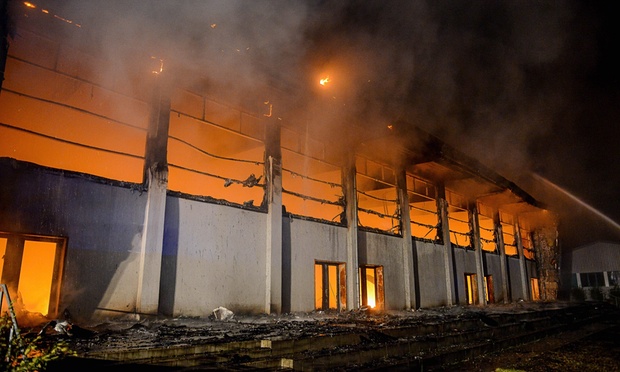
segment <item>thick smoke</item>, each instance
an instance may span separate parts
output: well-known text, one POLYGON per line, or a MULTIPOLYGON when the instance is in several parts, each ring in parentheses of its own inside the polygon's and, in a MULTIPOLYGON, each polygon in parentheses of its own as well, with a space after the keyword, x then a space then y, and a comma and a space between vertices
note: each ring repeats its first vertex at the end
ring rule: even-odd
POLYGON ((372 130, 398 119, 429 131, 482 160, 502 159, 505 164, 527 164, 526 152, 531 138, 546 135, 551 128, 550 120, 563 108, 562 97, 557 97, 556 82, 547 80, 546 70, 556 68, 564 52, 571 12, 570 6, 562 2, 550 4, 511 2, 400 1, 382 2, 235 0, 209 1, 95 1, 72 0, 48 4, 57 13, 81 23, 81 30, 72 30, 67 36, 97 49, 104 57, 100 68, 116 78, 122 71, 140 67, 126 65, 128 60, 141 64, 134 56, 138 50, 161 59, 176 72, 175 79, 227 88, 237 96, 267 96, 268 87, 281 80, 296 97, 295 115, 324 132, 337 131, 344 121, 372 130), (315 91, 320 74, 329 74, 333 84, 322 92, 315 91))
MULTIPOLYGON (((602 14, 597 9, 575 0, 549 2, 519 1, 344 1, 330 0, 304 1, 266 0, 176 1, 69 0, 61 2, 44 1, 49 8, 81 23, 82 29, 70 31, 67 36, 97 49, 105 56, 105 67, 113 76, 128 68, 124 63, 139 50, 163 59, 177 71, 174 78, 188 85, 207 85, 227 90, 235 99, 262 102, 276 86, 293 109, 289 112, 275 112, 286 120, 332 138, 345 139, 354 135, 350 132, 337 133, 351 124, 364 128, 372 135, 381 132, 388 123, 405 123, 425 129, 515 181, 526 182, 524 176, 533 170, 577 187, 584 184, 569 172, 581 172, 595 178, 602 176, 581 162, 591 149, 579 145, 579 138, 566 142, 566 137, 583 135, 581 122, 603 105, 617 103, 617 83, 608 89, 616 94, 615 99, 581 109, 582 102, 602 97, 606 93, 592 88, 590 79, 600 65, 601 57, 598 53, 601 31, 597 26, 602 14), (322 90, 315 83, 327 73, 334 84, 322 90)), ((599 113, 596 118, 608 124, 607 117, 599 113)), ((613 191, 606 187, 605 193, 611 197, 613 191)), ((605 156, 617 155, 609 149, 605 156)))

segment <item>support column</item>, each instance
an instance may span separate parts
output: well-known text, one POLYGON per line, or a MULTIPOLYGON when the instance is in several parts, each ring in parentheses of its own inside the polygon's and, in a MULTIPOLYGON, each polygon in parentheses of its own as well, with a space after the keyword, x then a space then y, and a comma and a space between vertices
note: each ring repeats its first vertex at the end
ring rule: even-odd
POLYGON ((525 263, 524 252, 521 238, 520 225, 519 227, 518 217, 515 220, 515 236, 516 240, 519 259, 519 267, 520 279, 522 290, 522 300, 529 300, 528 289, 529 287, 527 281, 527 276, 525 267, 525 263))
POLYGON ((0 279, 0 284, 6 284, 9 294, 13 301, 17 300, 19 298, 18 289, 18 285, 21 269, 25 242, 23 236, 13 235, 8 238, 4 258, 4 264, 2 268, 2 276, 0 279))
POLYGON ((158 314, 159 295, 164 228, 167 184, 168 177, 167 154, 167 145, 170 110, 170 99, 164 86, 162 75, 156 75, 152 99, 145 155, 144 174, 144 185, 148 188, 140 250, 140 256, 136 305, 136 314, 158 314))
POLYGON ((265 267, 265 298, 264 309, 265 313, 281 313, 282 309, 282 172, 280 138, 280 126, 277 120, 270 118, 266 123, 265 162, 265 175, 266 185, 264 202, 267 209, 266 238, 265 267))
POLYGON ((443 184, 437 186, 438 192, 438 207, 440 212, 441 232, 444 245, 444 265, 446 285, 446 306, 452 306, 455 301, 455 281, 453 268, 454 264, 453 249, 450 239, 449 221, 448 214, 448 204, 445 195, 445 188, 443 184))
MULTIPOLYGON (((409 310, 413 307, 417 306, 417 304, 412 304, 411 288, 412 276, 411 274, 413 266, 412 255, 413 248, 409 202, 407 187, 406 173, 404 169, 397 171, 397 180, 401 217, 402 250, 404 291, 405 309, 409 310)), ((418 278, 413 278, 414 282, 418 278)))
POLYGON ((508 293, 508 276, 506 264, 506 258, 504 241, 503 234, 503 230, 500 217, 499 211, 494 213, 494 222, 496 234, 496 238, 500 256, 500 272, 502 280, 502 291, 503 301, 505 304, 509 302, 508 293))
POLYGON ((351 153, 348 157, 346 165, 343 168, 343 182, 344 194, 346 203, 345 208, 345 212, 347 224, 346 281, 347 309, 351 310, 359 307, 359 286, 358 269, 359 265, 358 256, 358 224, 357 205, 355 154, 351 153))
POLYGON ((10 23, 8 9, 8 0, 0 0, 0 92, 2 89, 2 85, 5 78, 5 72, 6 62, 8 54, 9 44, 8 40, 9 34, 9 25, 10 23))
POLYGON ((486 305, 486 297, 485 295, 486 289, 484 285, 484 277, 485 273, 482 261, 482 251, 480 238, 479 219, 477 207, 474 201, 474 207, 469 210, 469 217, 472 224, 473 233, 473 237, 475 260, 477 282, 478 294, 478 303, 481 305, 486 305))

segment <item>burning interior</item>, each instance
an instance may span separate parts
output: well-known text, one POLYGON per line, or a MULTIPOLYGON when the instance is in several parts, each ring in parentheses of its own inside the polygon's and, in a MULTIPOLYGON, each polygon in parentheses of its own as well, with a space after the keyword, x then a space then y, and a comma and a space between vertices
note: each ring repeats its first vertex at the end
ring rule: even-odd
MULTIPOLYGON (((542 229, 539 216, 545 213, 544 226, 555 226, 554 217, 518 187, 463 154, 458 153, 425 132, 415 130, 415 139, 403 141, 392 129, 380 136, 384 146, 361 150, 360 136, 338 137, 305 114, 296 115, 299 104, 286 104, 301 88, 295 85, 243 91, 243 100, 233 88, 212 84, 209 69, 189 80, 174 61, 152 57, 154 53, 139 50, 113 59, 65 36, 88 27, 34 3, 16 2, 12 15, 18 28, 11 34, 0 98, 0 254, 0 275, 23 311, 51 318, 67 307, 78 318, 151 314, 207 316, 217 305, 248 313, 323 310, 343 311, 364 306, 380 310, 544 299, 553 299, 553 294, 540 292, 537 249, 557 250, 554 244, 539 245, 533 235, 542 229), (398 153, 399 159, 384 155, 398 153)), ((364 127, 349 123, 342 126, 364 132, 364 127)))

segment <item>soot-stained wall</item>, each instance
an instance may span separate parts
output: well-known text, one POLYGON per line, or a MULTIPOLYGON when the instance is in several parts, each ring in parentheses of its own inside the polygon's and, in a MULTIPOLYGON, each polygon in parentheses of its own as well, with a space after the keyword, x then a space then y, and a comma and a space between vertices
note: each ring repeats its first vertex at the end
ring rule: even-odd
MULTIPOLYGON (((283 272, 287 273, 287 267, 290 267, 290 311, 307 311, 314 308, 314 266, 315 260, 342 263, 346 262, 347 229, 343 227, 319 223, 317 222, 293 218, 284 218, 283 238, 283 272), (287 241, 287 230, 291 232, 287 241)), ((285 288, 289 284, 283 283, 285 288)), ((287 303, 284 297, 282 302, 287 303)))
POLYGON ((134 312, 135 308, 141 236, 143 228, 146 194, 117 182, 113 183, 98 178, 44 168, 4 158, 0 160, 0 204, 2 208, 0 215, 0 224, 5 232, 62 237, 68 238, 61 287, 60 312, 66 307, 76 319, 105 315, 110 309, 114 312, 134 312))
POLYGON ((445 247, 443 245, 419 241, 415 241, 418 262, 417 266, 420 295, 420 303, 418 307, 425 308, 443 306, 447 305, 447 298, 446 275, 444 261, 444 251, 445 247))
POLYGON ((204 317, 210 315, 215 308, 223 306, 239 313, 258 313, 262 311, 266 288, 266 214, 259 212, 182 198, 175 196, 167 196, 160 294, 160 308, 169 315, 199 316, 204 317))
MULTIPOLYGON (((359 231, 358 236, 359 265, 374 265, 383 266, 385 303, 385 307, 391 309, 402 309, 406 307, 405 299, 404 286, 405 282, 403 264, 403 237, 359 231)), ((412 273, 412 267, 408 270, 412 273)))

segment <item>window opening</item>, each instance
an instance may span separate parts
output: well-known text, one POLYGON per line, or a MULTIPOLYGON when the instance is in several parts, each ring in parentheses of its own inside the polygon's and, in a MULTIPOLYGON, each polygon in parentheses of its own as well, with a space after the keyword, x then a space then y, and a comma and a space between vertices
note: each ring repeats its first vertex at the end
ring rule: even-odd
POLYGON ((339 263, 315 262, 315 308, 318 310, 344 310, 346 307, 346 279, 345 264, 339 263))
POLYGON ((383 266, 362 266, 359 268, 360 286, 360 305, 379 310, 384 309, 384 297, 383 274, 383 266))
POLYGON ((531 285, 531 291, 532 301, 538 301, 540 300, 539 283, 539 279, 537 278, 532 278, 530 279, 531 285))
POLYGON ((406 176, 407 182, 407 189, 409 201, 409 209, 411 224, 411 233, 415 238, 434 240, 439 240, 438 229, 440 218, 436 198, 436 187, 430 183, 407 174, 406 176))
POLYGON ((613 286, 617 286, 620 285, 620 271, 609 271, 608 273, 608 277, 609 285, 613 287, 613 286))
POLYGON ((10 291, 16 293, 13 299, 17 311, 22 314, 39 313, 45 316, 58 313, 58 309, 60 282, 64 257, 65 239, 61 238, 8 234, 2 234, 0 241, 0 251, 4 252, 0 260, 1 282, 8 285, 10 291))
POLYGON ((504 212, 500 211, 500 221, 502 228, 503 239, 504 245, 505 254, 509 256, 517 256, 518 254, 516 239, 515 230, 514 217, 511 215, 504 212))
POLYGON ((593 272, 589 273, 581 273, 580 276, 582 287, 601 287, 605 286, 604 277, 603 272, 593 272))
MULTIPOLYGON (((264 172, 264 142, 227 128, 218 124, 187 115, 174 106, 171 112, 168 144, 169 178, 168 189, 194 195, 203 196, 247 206, 260 206, 264 196, 264 183, 262 179, 264 172)), ((219 118, 222 123, 226 122, 226 117, 219 118)))
POLYGON ((484 278, 485 298, 486 302, 489 303, 493 303, 495 302, 494 295, 494 287, 492 275, 485 275, 484 278))
POLYGON ((522 221, 520 218, 519 222, 519 226, 521 242, 523 247, 523 254, 526 259, 534 260, 535 258, 534 250, 534 246, 532 241, 531 230, 527 221, 522 221))
POLYGON ((494 212, 492 208, 478 201, 477 206, 478 216, 478 220, 480 239, 481 248, 485 251, 492 252, 497 252, 497 244, 495 226, 493 218, 493 214, 494 212))
POLYGON ((296 215, 314 218, 334 222, 341 223, 344 210, 344 200, 342 186, 342 173, 341 168, 318 159, 286 149, 282 149, 282 166, 283 204, 288 212, 296 215))
POLYGON ((476 274, 470 273, 465 273, 466 294, 466 298, 467 304, 472 305, 478 304, 478 291, 476 279, 476 274))
POLYGON ((4 257, 5 257, 8 239, 4 237, 0 237, 0 284, 5 283, 2 280, 4 261, 4 257))
MULTIPOLYGON (((36 64, 42 61, 29 61, 8 56, 6 69, 8 78, 4 82, 0 96, 0 157, 9 157, 50 167, 84 173, 129 182, 142 182, 145 148, 148 120, 148 105, 144 101, 107 88, 92 80, 82 80, 36 64), (70 94, 66 94, 67 87, 76 87, 70 94)), ((141 77, 134 76, 138 82, 141 77)))
POLYGON ((459 247, 466 248, 472 248, 472 229, 469 217, 468 206, 464 196, 457 194, 454 192, 446 189, 446 197, 448 205, 448 214, 451 243, 459 247))
POLYGON ((358 157, 356 163, 356 177, 358 205, 358 222, 360 227, 366 227, 381 230, 389 233, 396 234, 400 234, 400 212, 395 174, 393 170, 385 166, 364 158, 358 157))

